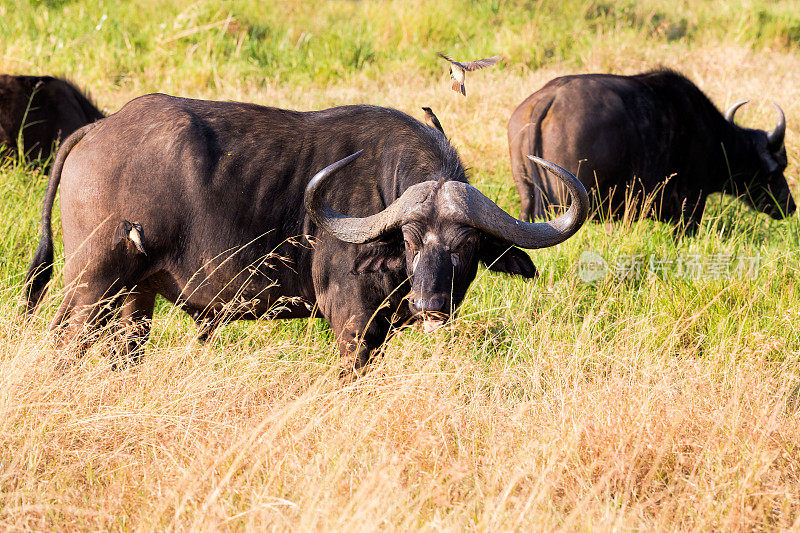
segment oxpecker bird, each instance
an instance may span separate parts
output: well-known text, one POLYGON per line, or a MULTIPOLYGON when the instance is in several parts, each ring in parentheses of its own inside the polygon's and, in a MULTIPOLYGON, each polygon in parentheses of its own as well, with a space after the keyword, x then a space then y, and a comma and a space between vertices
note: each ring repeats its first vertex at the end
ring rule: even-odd
POLYGON ((485 68, 493 65, 503 58, 499 55, 474 61, 466 62, 460 62, 453 59, 441 52, 438 52, 438 55, 450 63, 450 76, 453 81, 452 88, 455 92, 459 92, 466 97, 465 80, 465 72, 485 68))
POLYGON ((128 242, 132 243, 136 250, 140 253, 146 256, 147 254, 144 248, 143 239, 143 229, 141 224, 137 222, 132 223, 127 220, 122 220, 117 227, 112 240, 112 247, 116 247, 118 244, 128 242))
POLYGON ((422 107, 422 109, 425 113, 425 120, 426 124, 438 130, 444 134, 444 131, 441 124, 436 115, 435 115, 430 107, 422 107))

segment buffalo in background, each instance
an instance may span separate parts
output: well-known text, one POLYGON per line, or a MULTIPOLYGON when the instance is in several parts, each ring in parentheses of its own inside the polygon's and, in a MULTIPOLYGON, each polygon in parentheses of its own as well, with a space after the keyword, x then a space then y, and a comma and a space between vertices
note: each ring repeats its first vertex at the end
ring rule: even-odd
POLYGON ((4 145, 14 153, 17 149, 17 142, 22 127, 23 152, 32 159, 49 159, 54 145, 67 137, 79 128, 104 116, 86 96, 70 82, 49 76, 24 76, 0 75, 0 145, 4 145))
POLYGON ((529 162, 525 155, 534 154, 558 164, 573 172, 591 193, 596 214, 620 216, 628 196, 640 213, 664 221, 682 224, 689 233, 697 229, 709 193, 724 192, 739 196, 755 208, 775 218, 791 215, 797 209, 784 176, 787 161, 784 140, 786 126, 784 114, 776 104, 779 120, 772 132, 740 127, 734 121, 734 113, 744 102, 736 103, 724 116, 694 84, 681 74, 666 69, 629 76, 592 74, 565 76, 553 79, 518 106, 509 120, 508 135, 513 177, 522 202, 521 219, 528 220, 545 216, 551 207, 565 204, 566 196, 561 184, 529 162), (647 212, 641 213, 642 199, 650 195, 653 202, 647 212))
POLYGON ((206 333, 231 319, 302 318, 317 313, 330 322, 341 352, 355 368, 365 364, 395 326, 418 319, 433 326, 449 318, 461 302, 482 261, 489 269, 530 278, 535 275, 534 265, 523 250, 556 245, 573 235, 588 217, 588 194, 574 176, 554 165, 539 160, 562 180, 573 198, 570 209, 554 221, 534 224, 518 221, 469 184, 460 157, 442 133, 396 110, 364 105, 348 106, 313 112, 298 112, 242 103, 193 100, 157 94, 137 98, 111 116, 74 132, 58 150, 42 210, 42 238, 27 274, 28 309, 36 308, 53 270, 51 210, 61 182, 61 216, 65 254, 65 296, 53 324, 65 342, 90 332, 120 309, 129 339, 124 349, 135 357, 147 336, 157 293, 184 308, 206 333))

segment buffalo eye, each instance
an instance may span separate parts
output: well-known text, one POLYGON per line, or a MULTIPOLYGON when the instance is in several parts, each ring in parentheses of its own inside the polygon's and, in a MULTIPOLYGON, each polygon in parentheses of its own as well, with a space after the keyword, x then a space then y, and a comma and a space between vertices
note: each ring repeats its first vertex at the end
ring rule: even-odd
POLYGON ((450 256, 452 265, 456 268, 459 264, 459 259, 458 254, 454 253, 451 253, 450 256))

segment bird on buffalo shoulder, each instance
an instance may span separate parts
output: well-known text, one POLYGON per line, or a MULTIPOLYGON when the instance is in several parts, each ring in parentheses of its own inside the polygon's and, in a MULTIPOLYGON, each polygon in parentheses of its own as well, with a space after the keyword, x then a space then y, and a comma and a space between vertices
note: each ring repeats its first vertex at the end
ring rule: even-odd
POLYGON ((443 128, 439 120, 430 107, 422 107, 422 109, 425 113, 425 121, 427 125, 434 128, 438 130, 444 134, 443 128))
POLYGON ((438 55, 450 63, 450 76, 453 81, 452 88, 455 92, 459 92, 466 97, 465 80, 465 71, 472 71, 488 67, 493 65, 503 58, 499 54, 489 58, 466 62, 460 62, 455 60, 441 52, 438 52, 438 55))

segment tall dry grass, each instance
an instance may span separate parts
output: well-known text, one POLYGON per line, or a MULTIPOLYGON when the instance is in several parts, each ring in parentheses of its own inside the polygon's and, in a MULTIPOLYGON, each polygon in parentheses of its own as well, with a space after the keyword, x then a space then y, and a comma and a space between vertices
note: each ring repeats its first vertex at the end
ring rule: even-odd
POLYGON ((798 528, 800 474, 798 461, 799 353, 785 354, 785 339, 749 337, 726 346, 724 352, 698 357, 691 346, 639 350, 641 327, 656 317, 638 317, 607 345, 583 347, 580 337, 540 346, 526 363, 498 358, 480 361, 466 352, 484 324, 457 322, 433 338, 401 334, 365 378, 346 386, 337 381, 333 351, 313 337, 288 338, 250 350, 246 344, 198 346, 190 337, 149 351, 146 363, 133 370, 112 373, 106 360, 91 355, 66 371, 55 366, 39 327, 5 317, 0 325, 3 337, 16 339, 0 348, 2 483, 2 525, 14 529, 337 529, 619 529, 798 528), (303 357, 285 358, 287 351, 300 351, 303 357))

